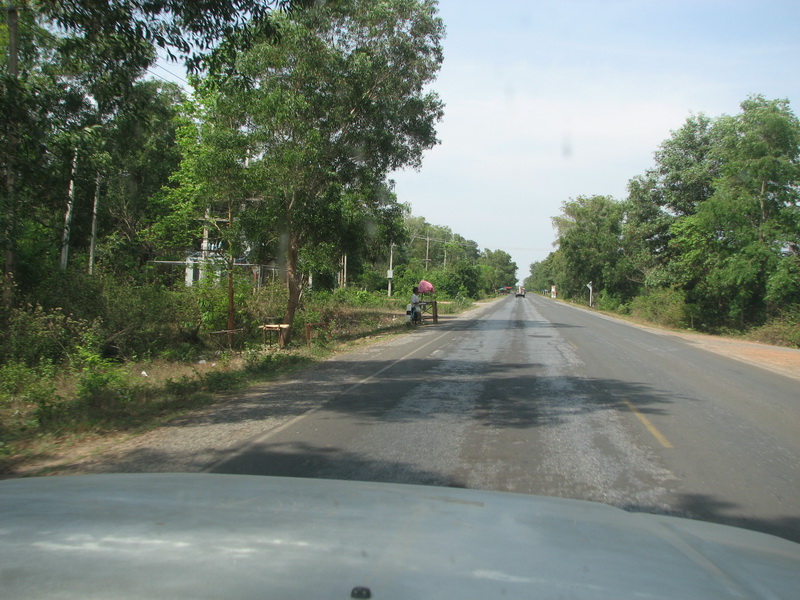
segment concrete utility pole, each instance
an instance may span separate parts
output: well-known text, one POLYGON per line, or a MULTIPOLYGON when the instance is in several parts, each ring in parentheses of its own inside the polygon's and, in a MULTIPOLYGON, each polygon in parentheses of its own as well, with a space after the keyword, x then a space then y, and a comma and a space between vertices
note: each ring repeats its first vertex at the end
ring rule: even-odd
POLYGON ((388 297, 392 297, 392 291, 393 269, 393 248, 394 244, 390 242, 390 249, 389 268, 387 273, 388 283, 388 297))

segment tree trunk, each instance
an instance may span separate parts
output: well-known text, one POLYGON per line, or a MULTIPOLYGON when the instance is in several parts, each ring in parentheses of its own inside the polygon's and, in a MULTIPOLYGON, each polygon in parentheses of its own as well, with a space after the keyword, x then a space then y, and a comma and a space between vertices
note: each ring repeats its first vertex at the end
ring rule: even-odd
POLYGON ((75 177, 78 152, 77 148, 74 149, 70 178, 67 203, 62 240, 60 266, 61 270, 67 270, 69 250, 71 224, 74 204, 74 197, 75 177))
POLYGON ((90 243, 89 256, 88 273, 92 276, 94 269, 97 232, 97 219, 100 197, 100 192, 101 178, 99 170, 96 177, 96 186, 93 206, 90 243))
POLYGON ((298 269, 298 264, 299 242, 296 235, 290 233, 287 250, 287 261, 286 265, 287 273, 287 280, 289 291, 287 306, 283 322, 291 326, 285 339, 287 346, 291 339, 291 329, 297 309, 298 309, 302 292, 302 276, 298 269))
MULTIPOLYGON (((3 305, 7 308, 11 307, 13 298, 14 254, 14 232, 16 224, 15 171, 15 156, 17 144, 16 133, 13 123, 9 129, 7 136, 6 178, 7 206, 3 208, 6 221, 2 234, 4 239, 3 296, 3 305)), ((16 7, 9 3, 7 8, 8 50, 8 75, 15 83, 18 77, 18 13, 16 7)), ((10 90, 12 105, 15 101, 16 88, 12 85, 10 90)))
POLYGON ((764 235, 763 231, 767 219, 766 200, 766 191, 767 181, 763 179, 760 197, 761 219, 760 225, 758 229, 759 241, 764 242, 764 235))

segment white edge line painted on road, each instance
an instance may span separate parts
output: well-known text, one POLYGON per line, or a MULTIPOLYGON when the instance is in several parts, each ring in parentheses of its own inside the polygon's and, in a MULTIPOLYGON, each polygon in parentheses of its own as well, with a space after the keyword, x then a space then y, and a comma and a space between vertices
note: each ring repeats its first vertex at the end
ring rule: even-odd
POLYGON ((667 439, 628 399, 622 399, 630 411, 643 423, 645 427, 656 439, 664 448, 673 448, 672 444, 667 439))
POLYGON ((436 342, 449 333, 449 331, 445 331, 445 332, 421 346, 417 347, 410 352, 386 366, 380 369, 374 373, 350 386, 347 391, 349 391, 371 380, 387 370, 393 367, 397 364, 408 359, 410 357, 417 352, 436 342))
MULTIPOLYGON (((327 401, 319 406, 313 408, 266 432, 262 435, 249 442, 248 448, 244 448, 232 455, 226 457, 213 465, 211 468, 215 467, 223 462, 227 462, 244 454, 251 445, 261 443, 267 440, 290 427, 301 420, 316 413, 326 407, 327 401)), ((342 393, 347 393, 369 381, 401 362, 407 359, 417 352, 436 342, 449 333, 451 331, 446 331, 421 346, 417 347, 405 355, 352 385, 342 393)))

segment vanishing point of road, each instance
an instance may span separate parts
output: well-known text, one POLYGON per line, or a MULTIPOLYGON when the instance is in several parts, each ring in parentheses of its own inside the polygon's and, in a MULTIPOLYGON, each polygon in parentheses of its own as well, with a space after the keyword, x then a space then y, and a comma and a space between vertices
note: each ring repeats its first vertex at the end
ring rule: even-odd
POLYGON ((109 462, 96 464, 92 470, 189 470, 229 473, 381 481, 497 490, 598 501, 630 510, 685 516, 758 530, 800 542, 800 379, 708 351, 676 334, 638 327, 600 314, 530 294, 525 298, 508 297, 471 312, 328 360, 289 380, 262 386, 195 419, 173 425, 171 435, 191 436, 179 451, 156 434, 109 462))

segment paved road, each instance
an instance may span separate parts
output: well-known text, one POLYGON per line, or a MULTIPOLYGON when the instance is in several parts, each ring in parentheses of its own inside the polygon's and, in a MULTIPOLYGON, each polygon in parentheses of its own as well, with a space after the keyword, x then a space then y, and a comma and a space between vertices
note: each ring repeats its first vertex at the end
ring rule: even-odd
POLYGON ((305 389, 282 388, 287 395, 314 394, 325 401, 217 456, 207 469, 215 472, 282 475, 431 484, 521 492, 594 500, 630 509, 689 516, 761 530, 800 542, 800 382, 702 350, 675 336, 657 333, 532 295, 500 300, 466 318, 430 327, 325 364, 305 389))

